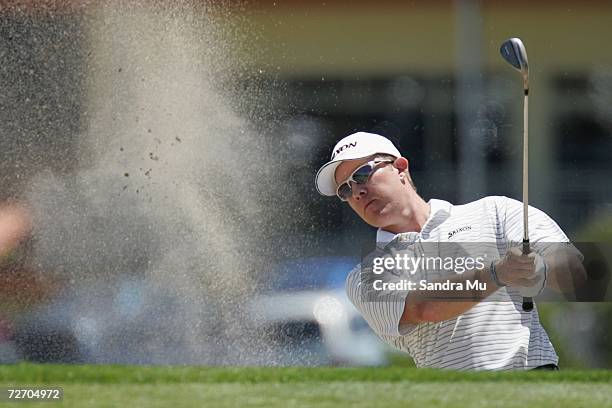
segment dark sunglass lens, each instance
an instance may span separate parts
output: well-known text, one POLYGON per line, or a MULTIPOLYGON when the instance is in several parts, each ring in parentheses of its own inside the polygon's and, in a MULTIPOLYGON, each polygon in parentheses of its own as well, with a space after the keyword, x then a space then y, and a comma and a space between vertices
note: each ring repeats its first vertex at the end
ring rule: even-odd
POLYGON ((352 175, 352 179, 358 184, 362 184, 366 183, 368 179, 372 172, 372 167, 369 165, 365 165, 355 171, 356 172, 352 175))
POLYGON ((341 199, 346 200, 351 196, 352 192, 351 188, 349 184, 350 183, 345 183, 338 187, 338 195, 341 199))

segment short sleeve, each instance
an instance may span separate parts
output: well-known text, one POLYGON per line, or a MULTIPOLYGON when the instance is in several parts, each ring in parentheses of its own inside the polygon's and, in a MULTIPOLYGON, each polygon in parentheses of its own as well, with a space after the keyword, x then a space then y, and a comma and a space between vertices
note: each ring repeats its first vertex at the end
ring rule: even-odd
POLYGON ((424 276, 422 271, 418 269, 414 270, 397 261, 397 257, 415 257, 416 245, 404 243, 399 239, 395 239, 383 249, 378 249, 363 259, 361 263, 349 275, 346 282, 346 289, 348 297, 362 315, 369 325, 377 334, 394 337, 406 335, 415 328, 417 324, 400 324, 408 294, 424 276), (376 262, 381 260, 392 261, 392 266, 383 266, 381 262, 376 262), (409 284, 413 285, 411 290, 409 284))
POLYGON ((350 273, 346 281, 346 291, 349 299, 361 314, 368 324, 376 334, 394 337, 402 335, 399 330, 400 320, 405 306, 406 294, 398 293, 393 294, 385 293, 384 296, 379 296, 365 287, 367 280, 362 272, 361 264, 350 273))

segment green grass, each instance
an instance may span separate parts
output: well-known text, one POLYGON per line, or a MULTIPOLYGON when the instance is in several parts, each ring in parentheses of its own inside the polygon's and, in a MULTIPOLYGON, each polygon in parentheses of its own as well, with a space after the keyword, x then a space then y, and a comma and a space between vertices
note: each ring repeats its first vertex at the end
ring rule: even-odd
MULTIPOLYGON (((46 403, 42 406, 83 407, 230 407, 241 406, 264 407, 403 407, 407 406, 430 407, 488 407, 493 406, 522 407, 612 407, 612 371, 513 372, 505 373, 469 373, 393 367, 387 368, 272 368, 148 367, 93 365, 73 366, 20 364, 0 367, 0 386, 61 386, 64 390, 64 401, 60 403, 46 403)), ((0 405, 17 407, 40 406, 40 403, 20 403, 0 405)))

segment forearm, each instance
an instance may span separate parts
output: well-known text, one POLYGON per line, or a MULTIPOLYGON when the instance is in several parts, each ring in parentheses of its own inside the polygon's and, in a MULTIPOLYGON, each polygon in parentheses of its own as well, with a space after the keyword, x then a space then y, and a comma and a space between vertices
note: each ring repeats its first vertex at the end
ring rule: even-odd
POLYGON ((546 287, 561 293, 572 294, 586 282, 587 275, 581 260, 577 254, 560 250, 545 256, 545 261, 547 265, 547 269, 548 277, 546 287))
POLYGON ((436 282, 443 282, 460 283, 463 290, 456 290, 422 291, 424 290, 411 291, 407 297, 403 313, 400 322, 404 324, 409 323, 437 322, 450 319, 458 316, 464 313, 470 309, 475 305, 499 289, 499 288, 492 278, 488 267, 484 268, 467 271, 462 274, 457 274, 436 282), (468 282, 472 283, 476 281, 484 284, 484 290, 466 289, 468 282))

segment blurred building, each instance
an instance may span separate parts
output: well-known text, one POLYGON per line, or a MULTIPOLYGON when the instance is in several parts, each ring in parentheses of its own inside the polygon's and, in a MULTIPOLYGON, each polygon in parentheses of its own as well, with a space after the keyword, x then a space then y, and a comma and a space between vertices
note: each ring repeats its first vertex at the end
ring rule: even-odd
MULTIPOLYGON (((317 134, 302 129, 300 138, 317 138, 296 161, 305 160, 314 173, 338 138, 357 129, 380 132, 394 139, 410 160, 415 183, 425 198, 438 197, 461 203, 479 196, 499 194, 521 199, 521 158, 522 112, 521 79, 499 56, 499 47, 505 39, 516 36, 522 39, 528 52, 530 67, 530 202, 550 213, 569 234, 579 231, 602 211, 609 211, 612 198, 608 180, 612 174, 612 114, 609 109, 612 98, 612 55, 604 52, 599 44, 611 35, 612 3, 602 1, 486 2, 452 1, 404 2, 387 0, 382 2, 350 1, 320 2, 260 2, 247 11, 252 26, 258 27, 253 72, 260 70, 287 83, 285 106, 302 122, 316 123, 317 134), (476 61, 477 80, 471 82, 475 95, 457 95, 466 66, 476 61), (483 174, 473 174, 467 178, 461 170, 465 157, 481 159, 483 174), (467 107, 471 112, 470 122, 458 128, 461 111, 467 107), (462 149, 470 149, 469 132, 476 133, 473 156, 462 154, 462 149), (481 179, 477 190, 470 189, 474 179, 481 179)), ((332 231, 352 217, 337 206, 334 225, 325 225, 332 231)), ((328 210, 329 201, 315 201, 315 212, 328 210)), ((314 197, 314 188, 308 188, 307 197, 314 197)))
MULTIPOLYGON (((520 148, 522 119, 520 77, 501 60, 498 50, 502 40, 517 35, 525 42, 530 62, 531 203, 548 211, 569 233, 577 232, 599 212, 609 210, 612 148, 610 103, 612 99, 612 56, 599 46, 609 35, 612 4, 603 1, 569 2, 436 1, 420 2, 391 1, 278 2, 266 0, 220 7, 200 5, 195 9, 216 13, 242 30, 242 80, 248 82, 271 81, 280 89, 273 114, 286 114, 295 119, 274 136, 296 147, 295 165, 317 170, 335 140, 347 133, 359 129, 383 133, 396 141, 409 158, 418 188, 426 198, 435 196, 459 202, 487 194, 501 194, 520 198, 520 148), (466 160, 483 162, 475 168, 485 172, 466 178, 466 160), (469 79, 467 92, 460 92, 466 68, 478 77, 469 79)), ((87 56, 96 50, 95 5, 70 1, 6 2, 0 11, 2 51, 0 129, 3 136, 3 195, 16 194, 31 174, 46 167, 68 172, 75 162, 64 159, 73 153, 78 136, 87 126, 92 88, 87 56)), ((331 231, 352 218, 336 206, 335 223, 321 225, 331 231)), ((314 200, 313 213, 328 212, 329 202, 314 200)), ((150 2, 134 6, 143 10, 163 7, 164 2, 150 2)), ((303 187, 304 196, 312 198, 313 186, 303 187)))

